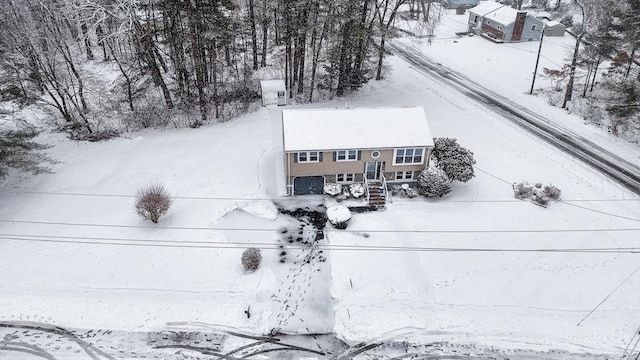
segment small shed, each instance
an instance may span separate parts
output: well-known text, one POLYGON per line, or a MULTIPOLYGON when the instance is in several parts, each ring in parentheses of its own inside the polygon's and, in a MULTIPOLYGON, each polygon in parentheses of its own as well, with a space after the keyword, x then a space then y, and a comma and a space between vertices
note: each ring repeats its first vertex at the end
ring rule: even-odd
POLYGON ((563 37, 565 33, 566 29, 565 25, 559 22, 555 21, 545 21, 544 30, 545 37, 546 36, 548 36, 563 37))
POLYGON ((287 91, 286 86, 284 80, 260 80, 261 94, 263 106, 276 105, 287 105, 287 91))

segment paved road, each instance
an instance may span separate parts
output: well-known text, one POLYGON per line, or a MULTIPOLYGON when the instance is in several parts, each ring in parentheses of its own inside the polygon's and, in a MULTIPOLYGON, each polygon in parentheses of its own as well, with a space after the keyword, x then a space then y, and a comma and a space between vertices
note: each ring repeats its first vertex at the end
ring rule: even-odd
POLYGON ((388 46, 391 51, 411 64, 418 70, 434 80, 449 85, 470 98, 499 113, 506 118, 552 145, 588 164, 611 178, 636 194, 640 195, 640 168, 603 148, 593 142, 554 124, 544 117, 496 93, 465 76, 437 63, 414 48, 402 45, 396 42, 391 42, 388 46))

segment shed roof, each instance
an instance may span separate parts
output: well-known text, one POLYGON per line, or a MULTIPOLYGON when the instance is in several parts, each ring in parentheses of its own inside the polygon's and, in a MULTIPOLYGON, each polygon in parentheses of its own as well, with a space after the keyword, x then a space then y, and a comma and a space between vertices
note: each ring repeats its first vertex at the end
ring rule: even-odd
POLYGON ((487 19, 492 20, 496 22, 504 25, 508 25, 515 22, 517 15, 520 11, 503 4, 498 3, 493 1, 480 1, 478 5, 470 9, 469 8, 469 12, 482 16, 487 19))
POLYGON ((421 106, 413 107, 363 108, 319 109, 286 109, 282 111, 284 146, 286 152, 297 151, 354 149, 367 149, 421 146, 433 146, 433 139, 430 132, 427 119, 421 106))
POLYGON ((279 79, 281 80, 262 80, 261 79, 260 84, 262 91, 281 91, 286 90, 286 86, 284 80, 279 79))
POLYGON ((546 21, 545 23, 545 27, 548 28, 558 28, 563 29, 561 28, 566 28, 565 25, 557 21, 546 21))

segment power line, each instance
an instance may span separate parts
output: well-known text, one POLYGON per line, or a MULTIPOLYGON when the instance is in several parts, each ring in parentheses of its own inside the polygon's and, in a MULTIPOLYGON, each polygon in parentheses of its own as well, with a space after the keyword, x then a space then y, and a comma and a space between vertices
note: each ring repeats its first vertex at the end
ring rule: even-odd
POLYGON ((640 265, 615 288, 594 308, 581 320, 580 321, 576 326, 580 326, 583 321, 585 320, 593 313, 614 293, 628 280, 637 272, 640 270, 640 265))
MULTIPOLYGON (((594 232, 615 232, 640 231, 640 228, 594 228, 590 229, 516 229, 510 230, 506 229, 492 230, 474 229, 476 230, 389 230, 379 229, 341 230, 341 232, 352 233, 428 233, 432 234, 461 233, 571 233, 594 232)), ((0 222, 9 223, 45 225, 75 226, 94 227, 121 228, 159 229, 174 230, 213 231, 234 231, 257 232, 268 232, 279 231, 278 229, 268 228, 230 228, 220 227, 216 228, 208 227, 191 227, 169 226, 133 225, 104 224, 86 223, 53 222, 0 219, 0 222)), ((317 230, 303 230, 307 232, 317 232, 317 230)))
MULTIPOLYGON (((23 194, 35 194, 61 196, 75 196, 98 197, 136 198, 136 195, 118 194, 94 193, 55 192, 35 191, 8 191, 4 193, 23 194)), ((169 196, 173 199, 188 200, 224 200, 247 201, 287 201, 300 200, 294 197, 270 198, 234 197, 223 197, 189 196, 169 196)), ((515 199, 475 199, 473 200, 447 200, 447 202, 476 203, 474 202, 483 203, 518 202, 522 201, 515 199)), ((566 199, 563 201, 580 202, 631 202, 640 201, 640 197, 633 199, 566 199)), ((478 170, 486 174, 510 185, 514 183, 500 178, 481 169, 476 166, 473 166, 478 170)))
MULTIPOLYGON (((282 250, 279 244, 269 243, 208 242, 204 241, 182 241, 130 239, 78 237, 27 235, 17 235, 8 236, 0 233, 0 239, 17 241, 96 245, 129 246, 174 248, 227 249, 241 249, 249 247, 255 247, 266 250, 282 250), (103 242, 105 241, 116 241, 118 242, 103 242), (91 241, 98 239, 103 241, 91 241)), ((419 252, 513 252, 518 253, 522 252, 563 253, 617 253, 640 254, 640 248, 631 247, 623 248, 560 248, 556 249, 546 248, 519 249, 511 248, 467 248, 445 247, 418 247, 396 246, 354 245, 324 244, 317 244, 313 247, 319 250, 348 251, 419 252)))

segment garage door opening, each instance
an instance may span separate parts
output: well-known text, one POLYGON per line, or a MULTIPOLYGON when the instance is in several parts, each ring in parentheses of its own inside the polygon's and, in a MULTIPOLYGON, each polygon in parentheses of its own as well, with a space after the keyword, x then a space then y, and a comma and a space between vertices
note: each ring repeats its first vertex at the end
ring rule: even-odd
POLYGON ((305 177, 296 177, 294 180, 294 195, 319 195, 323 194, 324 182, 324 176, 307 176, 305 177))

